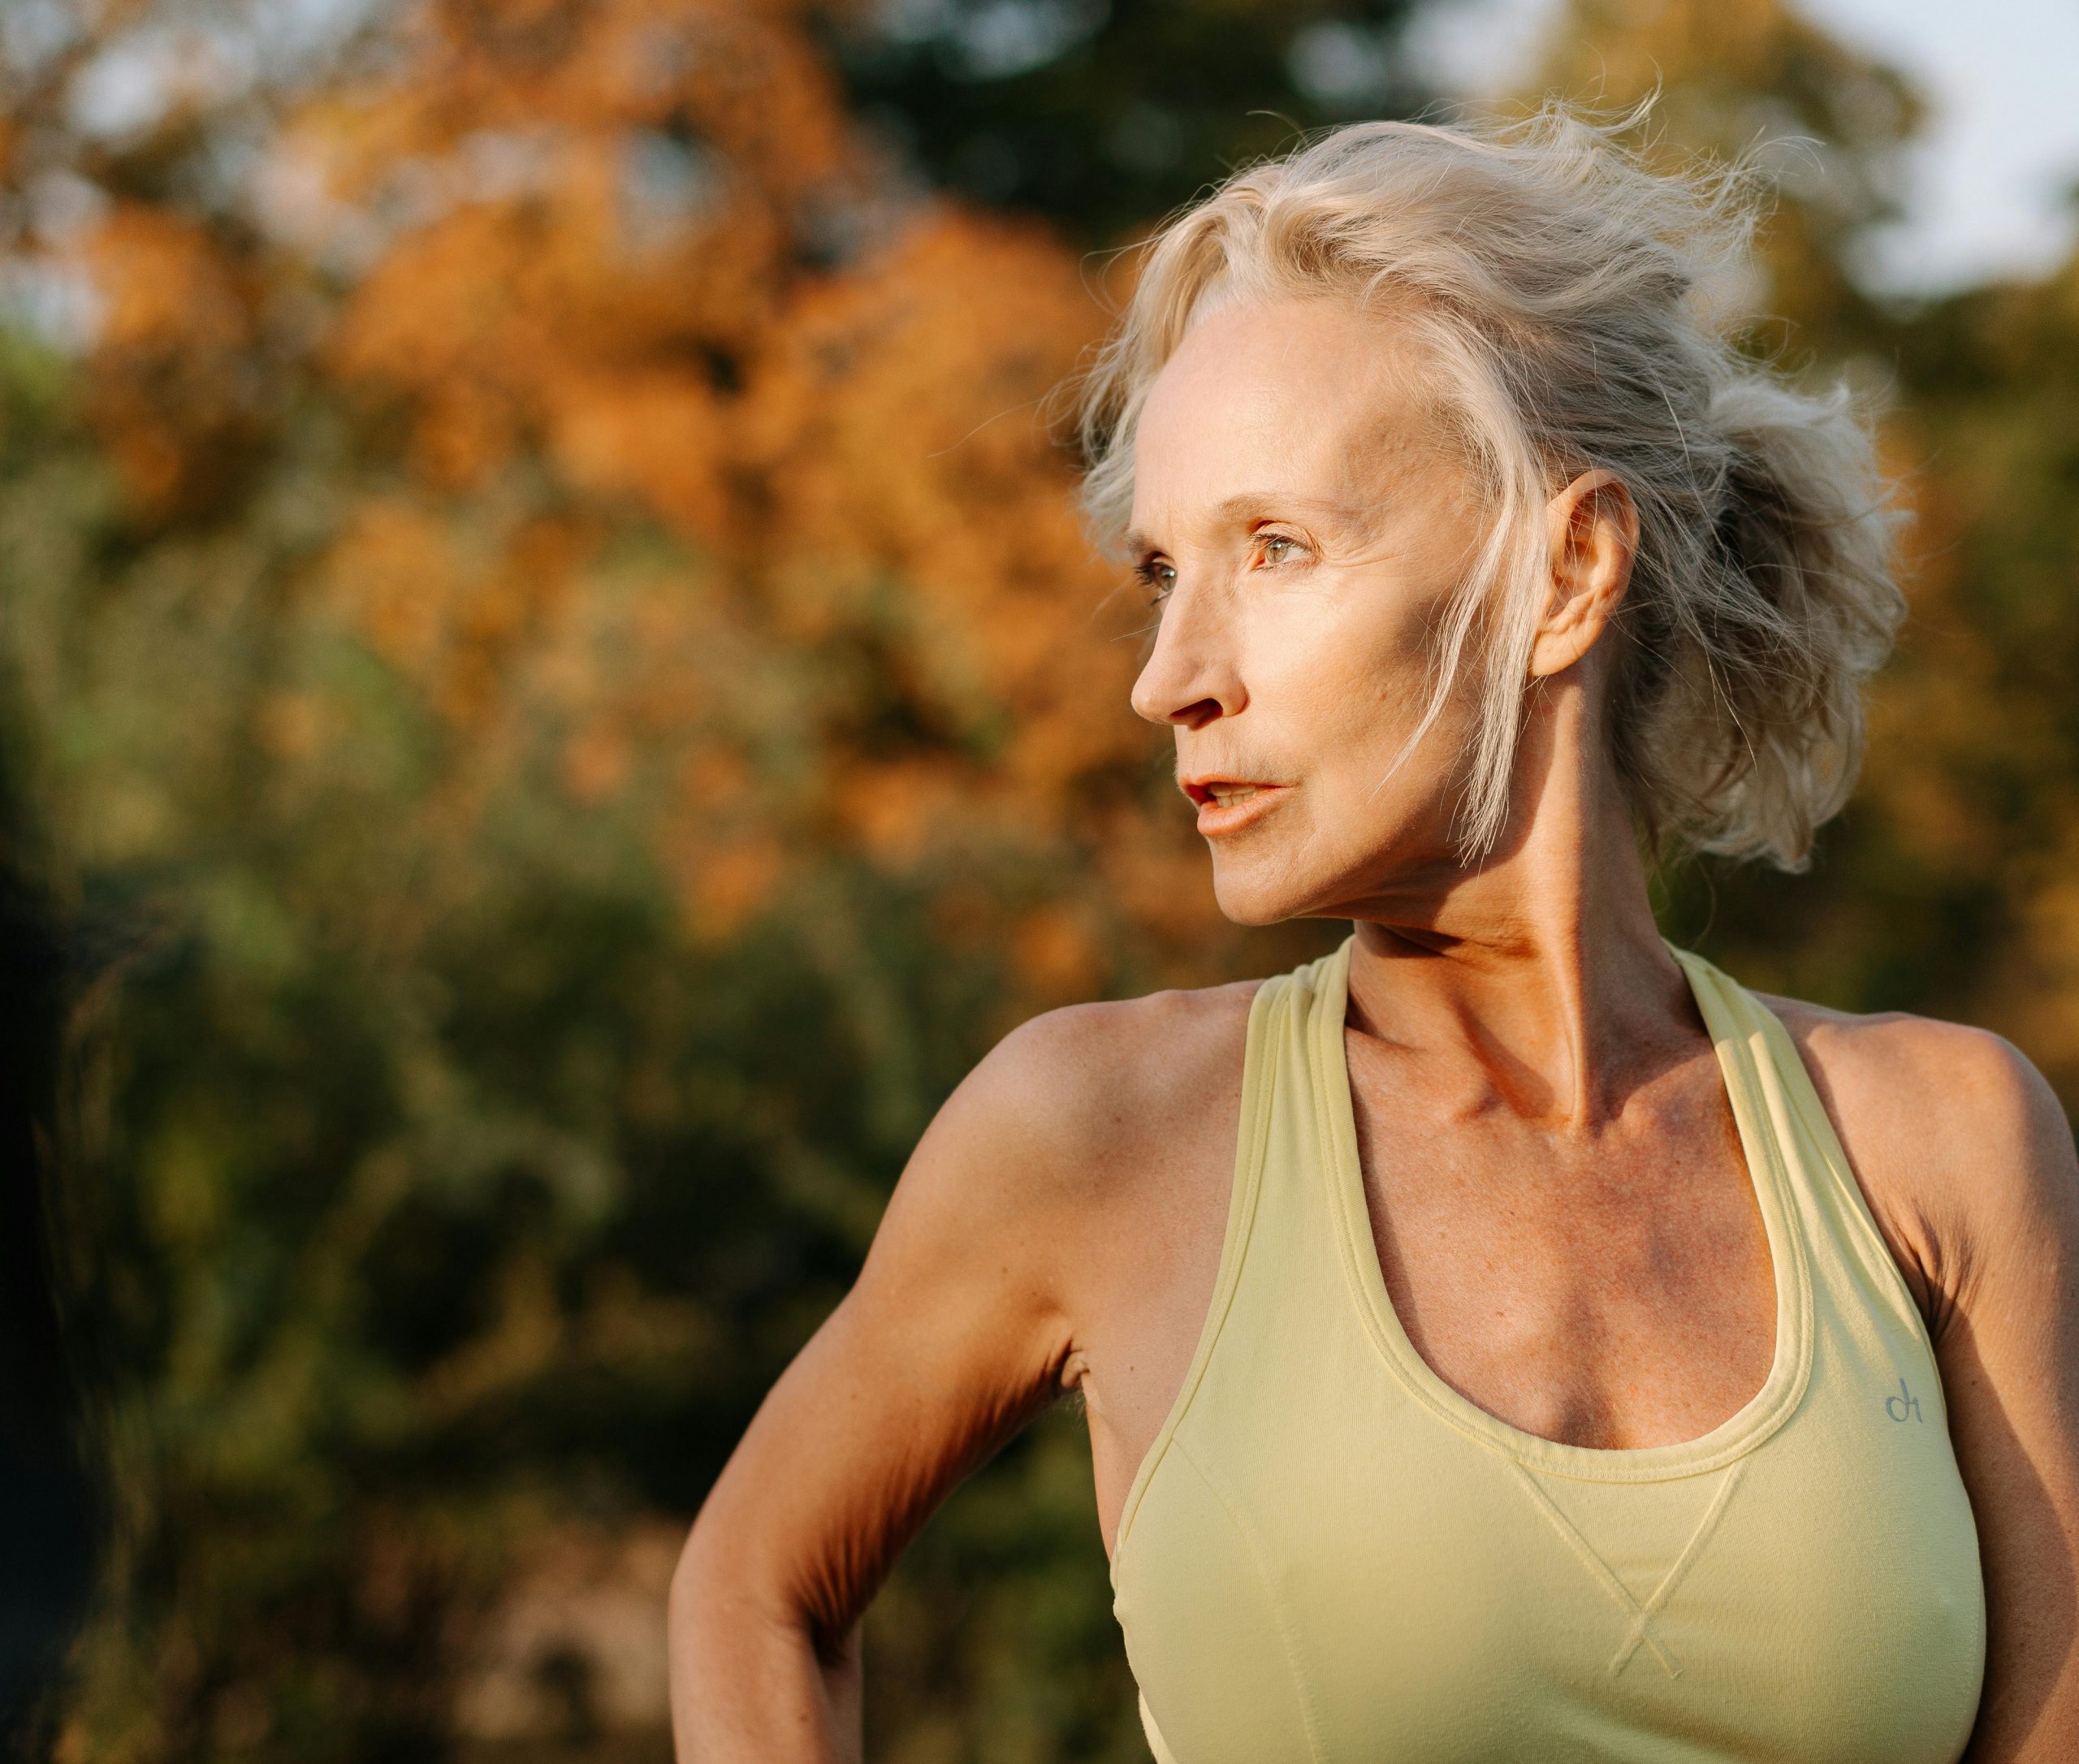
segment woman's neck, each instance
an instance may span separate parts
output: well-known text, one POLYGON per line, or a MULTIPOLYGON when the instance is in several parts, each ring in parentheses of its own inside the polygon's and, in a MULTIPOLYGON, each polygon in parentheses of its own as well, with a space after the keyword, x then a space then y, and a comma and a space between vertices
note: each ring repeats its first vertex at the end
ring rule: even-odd
POLYGON ((1352 1025, 1387 1040, 1450 1057, 1454 1052, 1484 1070, 1494 1094, 1518 1112, 1558 1127, 1593 1128, 1616 1113, 1636 1083, 1700 1031, 1687 982, 1660 938, 1629 811, 1601 742, 1588 739, 1593 720, 1590 694, 1576 684, 1547 694, 1524 730, 1508 829, 1489 861, 1368 903, 1359 912, 1350 979, 1352 1025))

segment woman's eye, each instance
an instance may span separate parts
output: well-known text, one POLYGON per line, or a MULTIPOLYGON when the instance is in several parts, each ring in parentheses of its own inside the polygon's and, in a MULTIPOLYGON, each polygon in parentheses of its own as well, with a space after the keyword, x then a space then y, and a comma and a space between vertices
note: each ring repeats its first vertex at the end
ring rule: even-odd
POLYGON ((1162 561, 1149 561, 1138 565, 1135 573, 1148 589, 1151 603, 1158 602, 1166 597, 1175 582, 1175 571, 1172 566, 1162 561))
POLYGON ((1292 551, 1304 551, 1303 544, 1293 536, 1273 533, 1265 536, 1261 542, 1261 551, 1266 562, 1275 564, 1286 561, 1292 551))

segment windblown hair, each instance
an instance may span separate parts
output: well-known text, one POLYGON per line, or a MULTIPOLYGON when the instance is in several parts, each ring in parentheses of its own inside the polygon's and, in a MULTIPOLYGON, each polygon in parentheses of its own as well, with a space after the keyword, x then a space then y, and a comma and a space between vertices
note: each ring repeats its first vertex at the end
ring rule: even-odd
POLYGON ((1130 513, 1135 430, 1150 386, 1196 317, 1233 300, 1336 296, 1409 326, 1490 517, 1482 544, 1438 631, 1426 711, 1402 752, 1403 763, 1442 711, 1464 668, 1479 669, 1477 725, 1456 828, 1468 858, 1490 851, 1504 827, 1536 629, 1550 593, 1546 504, 1579 474, 1600 468, 1622 478, 1638 511, 1640 539, 1618 622, 1606 739, 1635 817, 1655 851, 1676 845, 1805 867, 1816 828, 1843 804, 1859 769, 1864 737, 1861 684, 1888 655, 1905 605, 1890 572, 1892 504, 1865 418, 1843 385, 1815 396, 1740 350, 1734 297, 1749 276, 1759 179, 1751 162, 1660 173, 1620 142, 1644 111, 1598 120, 1555 100, 1516 123, 1356 123, 1314 136, 1287 157, 1247 166, 1165 221, 1148 243, 1131 300, 1075 388, 1087 531, 1102 551, 1117 557, 1130 513))

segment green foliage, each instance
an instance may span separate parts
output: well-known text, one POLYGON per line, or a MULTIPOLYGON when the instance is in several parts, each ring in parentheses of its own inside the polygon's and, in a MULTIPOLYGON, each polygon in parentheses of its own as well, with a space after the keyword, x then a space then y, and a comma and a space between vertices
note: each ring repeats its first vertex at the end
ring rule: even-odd
MULTIPOLYGON (((1005 982, 992 952, 952 960, 918 895, 836 859, 724 945, 689 944, 667 879, 641 837, 642 793, 580 807, 539 764, 514 766, 465 826, 450 824, 430 789, 454 764, 451 735, 357 632, 296 582, 322 499, 292 456, 245 522, 139 547, 50 359, 21 352, 8 387, 14 452, 0 495, 8 672, 63 883, 77 911, 128 926, 136 949, 79 1053, 102 1105, 84 1183, 93 1256, 75 1321, 106 1346, 124 1515, 107 1619, 88 1636, 72 1744, 87 1757, 438 1755, 448 1749, 458 1675, 516 1560, 575 1511, 598 1524, 692 1511, 766 1389, 849 1282, 901 1161, 936 1103, 988 1043, 1005 982), (285 705, 329 733, 300 747, 285 705)), ((991 1472, 892 1595, 891 1657, 910 1661, 916 1697, 962 1732, 1025 1731, 1033 1757, 1071 1730, 1120 1733, 1119 1667, 1089 1644, 1109 1614, 1087 1480, 1058 1433, 991 1472), (1065 1673, 1039 1702, 1007 1646, 1030 1644, 1065 1673)), ((906 1694, 877 1711, 897 1756, 912 1724, 906 1694)))

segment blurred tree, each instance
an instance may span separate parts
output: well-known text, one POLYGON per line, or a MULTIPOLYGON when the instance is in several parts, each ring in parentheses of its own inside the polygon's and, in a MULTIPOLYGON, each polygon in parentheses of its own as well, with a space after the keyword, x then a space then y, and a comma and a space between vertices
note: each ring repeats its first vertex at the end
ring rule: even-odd
POLYGON ((2070 1107, 2079 1103, 2079 711, 2069 685, 2079 669, 2079 534, 2070 513, 2079 465, 2079 254, 2041 282, 1975 291, 1934 305, 1902 332, 1897 362, 1906 401, 1895 426, 1916 469, 1917 533, 1912 543, 1915 629, 1880 703, 1879 745, 1866 794, 1884 919, 1865 934, 1885 1002, 1921 999, 2010 1034, 2047 1072, 2070 1107))
POLYGON ((1233 165, 1288 146, 1295 131, 1357 117, 1413 113, 1431 96, 1411 73, 1401 37, 1414 4, 1408 0, 884 0, 819 13, 819 22, 863 117, 937 184, 986 206, 1032 211, 1053 219, 1070 239, 1103 244, 1166 212, 1233 165))
POLYGON ((1752 153, 1780 197, 1757 242, 1767 287, 1750 291, 1753 300, 1791 327, 1761 342, 1834 360, 1882 344, 1890 316, 1853 279, 1865 236, 1899 214, 1905 176, 1902 151, 1924 120, 1925 103, 1900 71, 1849 48, 1783 0, 1569 0, 1549 24, 1534 91, 1557 91, 1594 106, 1621 109, 1658 94, 1645 137, 1670 160, 1701 153, 1722 162, 1752 153))
POLYGON ((92 1589, 97 1564, 100 1490, 87 1458, 76 1371, 84 1355, 61 1334, 64 1290, 80 1272, 65 1229, 61 1145, 66 1139, 60 1066, 71 1006, 94 979, 88 940, 60 922, 33 879, 24 819, 13 780, 0 773, 0 828, 6 836, 0 878, 0 1507, 9 1516, 4 1546, 0 1546, 0 1757, 32 1757, 46 1749, 66 1649, 92 1589))

